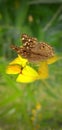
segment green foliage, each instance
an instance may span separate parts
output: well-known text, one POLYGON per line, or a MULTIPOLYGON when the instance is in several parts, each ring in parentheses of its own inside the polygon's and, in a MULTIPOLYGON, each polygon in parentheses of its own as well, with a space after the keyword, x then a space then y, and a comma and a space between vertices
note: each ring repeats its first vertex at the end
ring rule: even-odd
POLYGON ((14 76, 8 76, 5 72, 6 67, 9 61, 10 60, 17 56, 17 54, 13 53, 9 46, 12 44, 21 45, 20 37, 22 33, 25 33, 38 38, 39 41, 43 41, 47 42, 52 45, 55 49, 56 53, 61 56, 62 56, 62 13, 61 15, 62 10, 62 6, 59 4, 39 4, 41 3, 35 4, 30 4, 30 1, 26 0, 13 0, 15 1, 9 0, 0 0, 0 130, 26 130, 24 129, 30 130, 34 130, 34 128, 37 130, 62 130, 62 65, 61 60, 54 64, 49 66, 50 74, 50 78, 44 81, 37 81, 33 83, 29 84, 20 84, 15 82, 15 78, 12 77, 14 76), (37 117, 34 123, 31 121, 32 113, 32 109, 34 109, 35 108, 37 103, 41 103, 42 108, 40 113, 41 117, 39 120, 37 117), (37 128, 36 124, 40 125, 40 128, 37 128))

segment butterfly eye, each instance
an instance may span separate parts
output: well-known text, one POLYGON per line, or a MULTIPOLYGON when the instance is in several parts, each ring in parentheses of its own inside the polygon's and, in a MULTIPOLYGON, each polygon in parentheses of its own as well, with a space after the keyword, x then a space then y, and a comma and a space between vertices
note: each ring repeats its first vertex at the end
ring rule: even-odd
POLYGON ((44 44, 42 47, 45 48, 44 44))
POLYGON ((45 45, 41 45, 41 49, 44 49, 45 47, 45 45))

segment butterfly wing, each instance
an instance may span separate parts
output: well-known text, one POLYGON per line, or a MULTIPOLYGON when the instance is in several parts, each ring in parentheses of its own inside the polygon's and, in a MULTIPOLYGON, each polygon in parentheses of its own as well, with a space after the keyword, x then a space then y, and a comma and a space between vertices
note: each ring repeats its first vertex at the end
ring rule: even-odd
POLYGON ((18 47, 13 45, 11 48, 14 50, 24 58, 26 58, 31 62, 36 62, 34 63, 41 61, 46 60, 54 56, 54 51, 52 47, 46 43, 42 42, 38 42, 36 38, 33 38, 25 34, 22 34, 21 38, 23 45, 24 46, 18 47))
POLYGON ((27 48, 25 49, 30 49, 35 47, 36 46, 38 42, 36 38, 33 38, 29 36, 26 34, 22 34, 21 38, 23 45, 23 47, 27 48))

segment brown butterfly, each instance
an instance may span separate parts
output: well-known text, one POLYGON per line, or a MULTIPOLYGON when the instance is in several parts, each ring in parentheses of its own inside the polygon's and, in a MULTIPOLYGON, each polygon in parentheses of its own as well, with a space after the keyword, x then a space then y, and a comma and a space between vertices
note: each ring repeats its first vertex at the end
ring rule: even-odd
POLYGON ((28 59, 28 61, 32 62, 36 62, 34 63, 46 60, 54 56, 54 51, 52 47, 46 43, 44 42, 38 42, 36 38, 31 37, 26 34, 22 34, 21 39, 21 40, 23 44, 24 45, 20 47, 14 46, 16 45, 11 45, 11 48, 14 50, 20 55, 24 58, 28 59))

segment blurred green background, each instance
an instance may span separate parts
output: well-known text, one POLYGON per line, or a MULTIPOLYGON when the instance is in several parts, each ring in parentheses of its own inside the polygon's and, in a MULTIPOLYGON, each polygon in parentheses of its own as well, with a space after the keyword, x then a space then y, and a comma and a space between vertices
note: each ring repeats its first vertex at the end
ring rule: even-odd
POLYGON ((57 54, 62 57, 62 7, 61 3, 53 4, 52 2, 51 4, 45 3, 43 5, 41 1, 33 0, 0 0, 0 130, 62 130, 62 60, 60 60, 53 64, 49 66, 49 71, 50 75, 48 80, 42 81, 38 81, 31 83, 28 84, 16 83, 15 78, 16 77, 8 75, 4 72, 9 62, 14 59, 17 55, 17 54, 10 49, 10 45, 13 44, 21 46, 21 42, 20 38, 22 33, 25 33, 38 39, 38 41, 44 41, 48 43, 54 47, 57 54), (40 104, 39 110, 36 109, 37 105, 38 107, 40 104), (35 112, 32 111, 34 110, 35 112))

